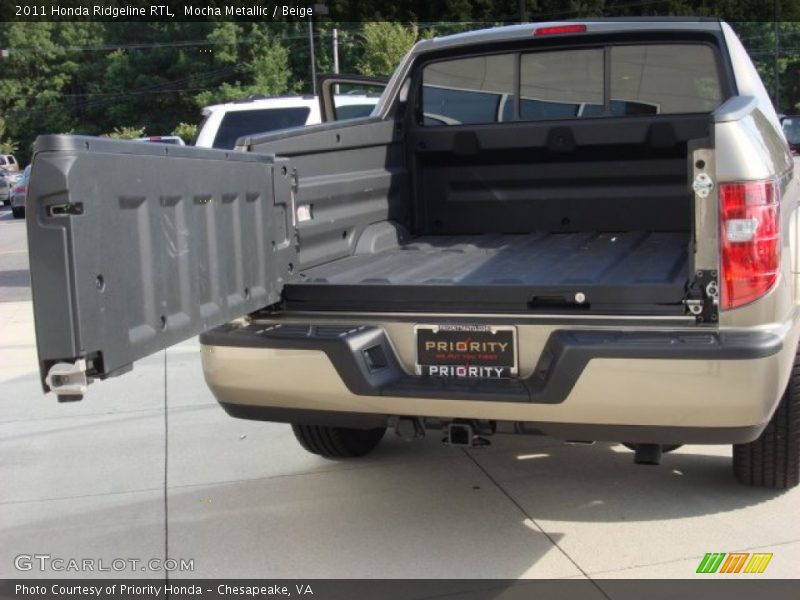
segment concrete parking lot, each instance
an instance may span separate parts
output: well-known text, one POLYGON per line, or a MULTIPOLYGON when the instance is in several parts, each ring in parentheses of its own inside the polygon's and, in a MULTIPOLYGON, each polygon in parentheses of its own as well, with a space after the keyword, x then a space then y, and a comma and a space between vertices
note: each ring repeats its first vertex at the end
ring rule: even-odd
MULTIPOLYGON (((784 494, 738 486, 732 477, 729 446, 687 446, 665 457, 660 467, 634 466, 630 452, 618 444, 569 445, 544 437, 497 437, 490 448, 468 451, 443 447, 436 435, 408 444, 390 434, 374 454, 354 462, 331 462, 305 453, 295 441, 289 426, 236 420, 226 417, 204 385, 196 339, 136 363, 133 373, 92 386, 83 402, 63 404, 42 393, 38 380, 23 221, 13 221, 7 209, 1 209, 0 224, 0 577, 105 576, 109 573, 69 573, 15 569, 15 556, 40 553, 65 558, 193 559, 194 570, 169 577, 372 578, 692 578, 701 559, 708 552, 766 552, 775 555, 764 574, 746 577, 797 577, 800 573, 800 489, 784 494)), ((132 577, 162 576, 161 570, 123 572, 132 577)))

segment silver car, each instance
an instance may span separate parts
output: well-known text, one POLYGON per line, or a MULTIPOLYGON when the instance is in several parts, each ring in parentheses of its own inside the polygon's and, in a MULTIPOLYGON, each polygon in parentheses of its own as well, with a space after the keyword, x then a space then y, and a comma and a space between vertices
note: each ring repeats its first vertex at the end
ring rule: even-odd
POLYGON ((11 195, 11 191, 13 187, 21 177, 21 173, 10 171, 8 169, 0 167, 0 204, 5 205, 10 203, 11 195))
POLYGON ((25 205, 28 185, 30 179, 31 165, 28 165, 24 170, 21 176, 11 189, 10 194, 10 201, 14 218, 20 219, 25 217, 25 205))

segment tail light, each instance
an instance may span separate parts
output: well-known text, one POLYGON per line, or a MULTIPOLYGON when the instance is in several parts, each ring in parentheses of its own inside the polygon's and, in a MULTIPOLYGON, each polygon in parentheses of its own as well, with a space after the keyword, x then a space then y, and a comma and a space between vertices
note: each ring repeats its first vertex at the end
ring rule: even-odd
POLYGON ((23 186, 19 186, 19 187, 14 188, 13 193, 16 194, 23 194, 27 193, 27 188, 23 186))
POLYGON ((777 281, 780 265, 780 234, 779 191, 776 181, 760 181, 756 182, 724 183, 720 185, 721 263, 722 282, 721 287, 721 309, 732 309, 754 301, 768 292, 777 281))

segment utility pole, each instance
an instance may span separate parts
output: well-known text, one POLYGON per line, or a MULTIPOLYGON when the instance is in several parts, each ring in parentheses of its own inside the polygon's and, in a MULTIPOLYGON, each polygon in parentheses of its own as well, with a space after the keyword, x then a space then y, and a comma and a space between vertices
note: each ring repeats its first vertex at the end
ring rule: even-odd
POLYGON ((528 21, 527 17, 526 8, 526 0, 518 0, 518 8, 519 22, 524 23, 528 21))
POLYGON ((309 40, 310 60, 312 84, 312 90, 314 95, 317 95, 315 56, 313 22, 313 16, 316 14, 321 16, 329 14, 329 9, 325 4, 319 3, 315 3, 312 7, 312 12, 309 18, 309 40))
POLYGON ((308 31, 309 35, 310 64, 311 68, 312 90, 314 95, 317 95, 316 82, 315 53, 314 48, 313 19, 313 17, 309 17, 308 31))
POLYGON ((334 73, 338 74, 339 72, 338 42, 338 28, 333 28, 332 36, 333 50, 333 69, 334 73))

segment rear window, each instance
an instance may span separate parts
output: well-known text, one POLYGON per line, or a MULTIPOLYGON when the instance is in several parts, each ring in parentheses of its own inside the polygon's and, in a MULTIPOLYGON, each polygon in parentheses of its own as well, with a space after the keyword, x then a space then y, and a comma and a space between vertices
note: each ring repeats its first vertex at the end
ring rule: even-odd
POLYGON ((468 124, 489 123, 502 119, 503 109, 514 93, 513 79, 514 59, 513 54, 505 54, 454 60, 431 64, 423 70, 423 103, 424 121, 426 125, 468 124))
POLYGON ((351 119, 369 116, 375 107, 375 104, 353 104, 351 105, 346 105, 336 106, 335 111, 337 120, 351 119))
POLYGON ((722 103, 722 92, 714 52, 709 46, 699 45, 664 44, 654 45, 619 46, 610 48, 611 100, 624 103, 619 108, 619 115, 641 114, 638 110, 650 107, 654 114, 665 114, 710 112, 722 103))
POLYGON ((521 88, 520 109, 520 119, 525 120, 560 119, 601 114, 604 108, 603 75, 604 49, 590 49, 531 53, 522 55, 520 61, 520 84, 521 88))
POLYGON ((645 44, 519 53, 518 85, 515 76, 517 55, 513 53, 436 62, 426 66, 423 71, 422 102, 422 123, 427 126, 489 123, 519 120, 526 121, 612 116, 627 116, 711 112, 722 103, 723 95, 715 53, 711 47, 703 44, 645 44), (515 116, 517 97, 519 114, 515 116))
POLYGON ((287 128, 305 125, 310 111, 309 107, 286 107, 288 108, 261 109, 234 111, 227 112, 222 120, 213 144, 213 148, 226 149, 233 149, 237 139, 244 136, 287 128))

